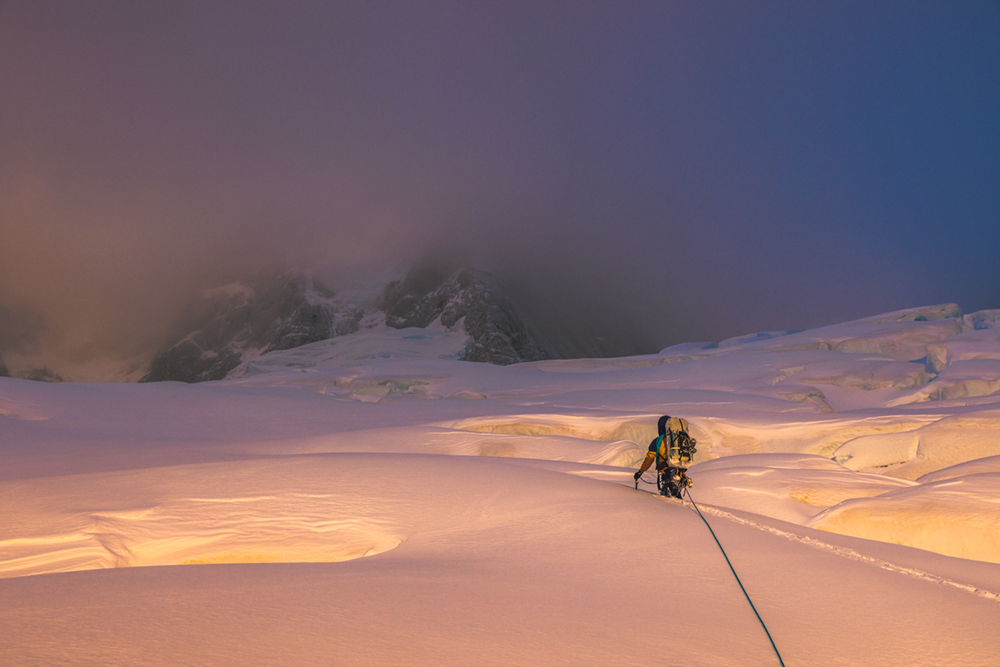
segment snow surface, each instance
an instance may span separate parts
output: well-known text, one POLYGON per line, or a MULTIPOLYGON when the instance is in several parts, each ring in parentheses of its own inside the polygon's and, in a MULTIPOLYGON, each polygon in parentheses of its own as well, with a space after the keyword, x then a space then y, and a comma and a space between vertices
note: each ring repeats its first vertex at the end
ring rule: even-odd
POLYGON ((691 490, 752 597, 787 665, 995 665, 1000 612, 1000 393, 993 386, 1000 352, 991 311, 965 316, 948 303, 808 331, 742 336, 719 345, 688 344, 641 357, 550 361, 503 367, 455 361, 467 339, 444 328, 368 331, 258 357, 219 383, 55 384, 0 378, 0 665, 776 665, 777 659, 704 523, 690 504, 659 498, 648 481, 635 490, 632 475, 663 413, 687 418, 698 441, 691 490))

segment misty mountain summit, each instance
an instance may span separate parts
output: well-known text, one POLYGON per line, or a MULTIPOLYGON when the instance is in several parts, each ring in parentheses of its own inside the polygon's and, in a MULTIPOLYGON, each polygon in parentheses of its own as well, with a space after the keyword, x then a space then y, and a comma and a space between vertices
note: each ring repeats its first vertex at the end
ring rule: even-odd
POLYGON ((471 342, 462 360, 506 365, 527 361, 543 360, 555 356, 503 291, 497 279, 488 273, 474 269, 459 270, 442 281, 431 269, 412 270, 402 281, 388 283, 376 307, 384 312, 386 325, 399 329, 409 327, 425 328, 438 320, 445 327, 451 329, 461 323, 471 342))
POLYGON ((295 272, 265 276, 206 290, 189 306, 167 348, 156 355, 141 382, 168 381, 197 382, 222 379, 242 363, 271 351, 285 350, 382 326, 395 329, 422 328, 437 324, 450 330, 462 328, 469 340, 459 359, 503 365, 545 359, 556 356, 505 294, 496 278, 486 272, 466 268, 447 275, 433 268, 423 267, 411 270, 403 279, 390 282, 372 302, 359 305, 340 297, 314 279, 295 272))
POLYGON ((338 301, 333 292, 305 276, 290 272, 275 276, 259 275, 247 280, 203 291, 187 308, 168 348, 156 355, 141 382, 167 381, 198 382, 222 379, 244 360, 274 350, 282 350, 357 331, 363 312, 355 306, 338 301))
POLYGON ((14 377, 21 379, 43 382, 63 382, 64 378, 47 367, 33 367, 23 370, 12 375, 11 371, 6 365, 1 356, 0 358, 0 377, 14 377))
POLYGON ((60 375, 47 367, 32 368, 19 374, 19 378, 23 379, 41 382, 63 382, 64 378, 60 375))

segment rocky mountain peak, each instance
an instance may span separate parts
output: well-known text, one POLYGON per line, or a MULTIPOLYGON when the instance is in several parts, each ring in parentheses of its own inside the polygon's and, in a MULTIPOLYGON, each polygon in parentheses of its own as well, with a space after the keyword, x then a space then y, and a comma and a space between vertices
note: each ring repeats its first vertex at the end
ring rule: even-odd
POLYGON ((503 291, 498 279, 485 272, 468 268, 450 272, 425 266, 411 270, 402 279, 391 281, 371 303, 358 305, 342 298, 314 279, 296 272, 259 276, 204 291, 188 308, 168 347, 155 357, 142 382, 170 380, 193 382, 222 379, 240 364, 267 352, 286 349, 357 332, 363 323, 376 327, 383 319, 386 326, 394 328, 425 328, 436 323, 450 330, 460 326, 470 341, 461 359, 502 365, 551 358, 552 353, 503 291))
POLYGON ((334 292, 303 274, 289 272, 277 275, 258 275, 243 281, 203 291, 188 308, 170 346, 154 358, 149 371, 139 382, 171 380, 194 382, 221 379, 244 360, 272 350, 282 350, 357 331, 363 311, 353 305, 339 301, 334 292))
POLYGON ((445 276, 433 268, 421 268, 410 271, 403 280, 389 283, 379 300, 378 307, 386 313, 386 325, 396 328, 415 327, 425 328, 437 320, 450 330, 461 322, 471 341, 465 361, 478 361, 502 365, 551 358, 551 354, 532 327, 517 310, 512 302, 504 293, 497 279, 489 273, 467 267, 445 276))

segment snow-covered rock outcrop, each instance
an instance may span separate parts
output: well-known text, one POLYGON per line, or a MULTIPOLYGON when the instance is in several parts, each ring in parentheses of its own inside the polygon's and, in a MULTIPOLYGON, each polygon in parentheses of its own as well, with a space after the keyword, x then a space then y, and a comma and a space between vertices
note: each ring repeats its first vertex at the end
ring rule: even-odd
MULTIPOLYGON (((239 366, 269 352, 279 351, 353 334, 362 329, 402 329, 434 327, 455 334, 464 332, 458 353, 450 354, 457 336, 451 335, 447 344, 449 358, 503 365, 549 358, 553 354, 505 294, 495 277, 481 271, 466 268, 444 276, 427 267, 411 270, 403 279, 390 282, 376 298, 360 305, 337 294, 310 277, 292 271, 279 275, 259 275, 252 279, 204 291, 191 307, 170 346, 155 357, 142 382, 170 380, 192 382, 222 379, 239 366)), ((436 346, 430 353, 434 359, 442 356, 436 346)), ((398 338, 381 336, 387 342, 398 338)))
POLYGON ((63 378, 48 367, 35 367, 22 370, 13 375, 0 356, 0 377, 16 377, 20 379, 47 382, 62 382, 63 378))
POLYGON ((426 270, 411 271, 402 281, 394 281, 387 286, 377 306, 386 313, 386 325, 399 329, 410 327, 424 328, 436 321, 450 330, 461 324, 470 339, 470 346, 463 359, 501 365, 545 359, 553 356, 501 288, 497 280, 487 273, 473 269, 462 269, 443 279, 426 270))
POLYGON ((269 351, 289 349, 313 342, 357 331, 364 312, 352 304, 337 300, 335 293, 302 274, 286 273, 276 276, 258 276, 251 280, 205 291, 189 308, 178 338, 153 360, 148 373, 139 381, 146 382, 170 380, 193 382, 221 379, 242 362, 269 351))
POLYGON ((18 376, 22 379, 43 382, 64 382, 64 378, 47 367, 36 367, 21 372, 18 376))

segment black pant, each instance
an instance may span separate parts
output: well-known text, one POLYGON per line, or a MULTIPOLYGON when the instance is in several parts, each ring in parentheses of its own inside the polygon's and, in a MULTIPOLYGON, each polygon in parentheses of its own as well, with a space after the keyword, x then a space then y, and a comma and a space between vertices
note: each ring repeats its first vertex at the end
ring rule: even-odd
POLYGON ((676 472, 672 469, 668 468, 659 472, 660 478, 660 493, 664 496, 682 499, 681 490, 675 479, 676 472))

